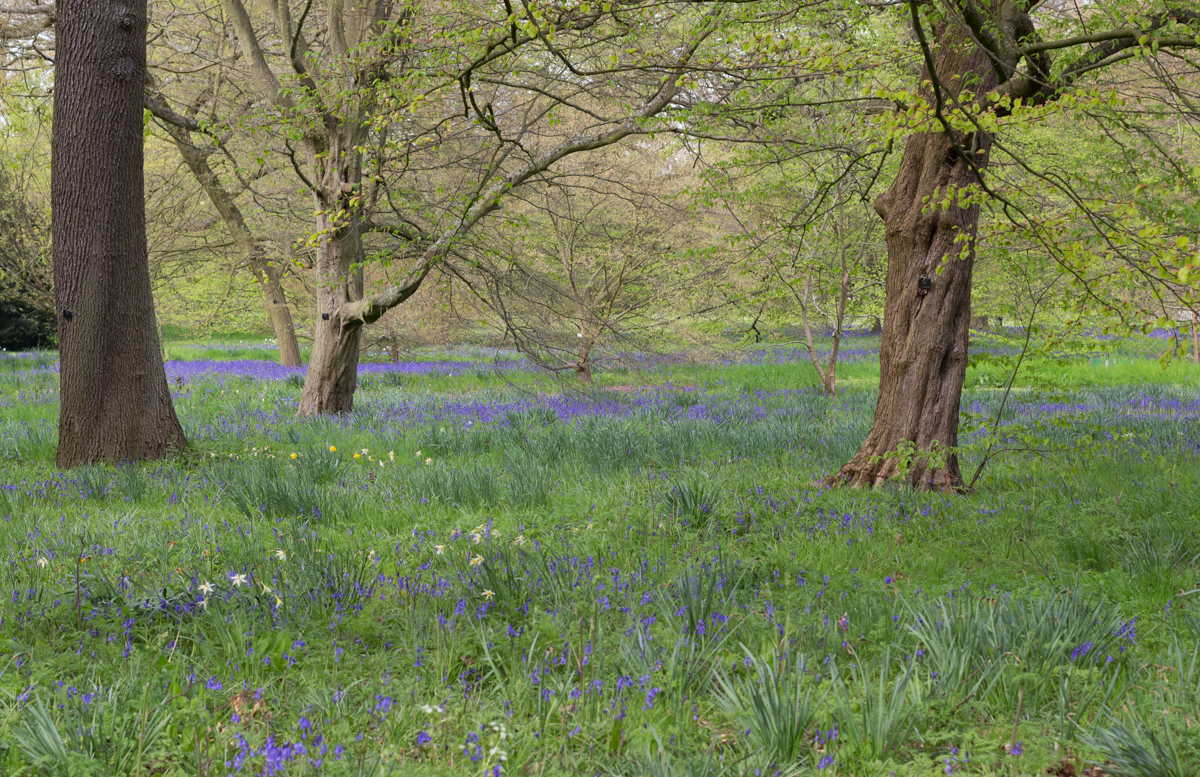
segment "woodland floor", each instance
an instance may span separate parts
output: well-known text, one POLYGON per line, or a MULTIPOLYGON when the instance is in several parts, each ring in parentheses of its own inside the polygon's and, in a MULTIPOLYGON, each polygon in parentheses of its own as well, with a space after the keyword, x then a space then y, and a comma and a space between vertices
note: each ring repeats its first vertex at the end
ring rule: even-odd
POLYGON ((963 471, 970 477, 990 441, 1023 450, 994 459, 969 496, 822 490, 817 481, 852 455, 870 427, 877 370, 871 339, 846 347, 838 398, 821 397, 797 349, 756 349, 715 360, 663 354, 609 358, 590 393, 537 375, 513 357, 472 348, 364 367, 354 414, 335 419, 295 420, 301 373, 276 367, 266 349, 171 346, 168 374, 193 451, 189 457, 141 466, 54 469, 57 375, 52 354, 6 355, 0 361, 0 498, 5 560, 0 566, 0 774, 246 774, 993 775, 1078 774, 1100 762, 1114 775, 1188 775, 1200 758, 1200 365, 1157 362, 1154 341, 1121 350, 1030 359, 992 434, 1013 345, 1000 337, 979 340, 964 402, 963 471))

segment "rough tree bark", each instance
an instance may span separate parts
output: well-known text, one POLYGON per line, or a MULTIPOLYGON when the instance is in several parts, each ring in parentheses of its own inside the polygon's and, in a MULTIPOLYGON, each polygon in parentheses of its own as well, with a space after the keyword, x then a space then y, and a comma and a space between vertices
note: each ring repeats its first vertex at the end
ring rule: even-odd
MULTIPOLYGON (((319 204, 318 227, 323 238, 317 249, 317 315, 313 347, 298 410, 300 416, 349 412, 353 407, 363 322, 347 316, 350 304, 363 300, 362 274, 353 270, 363 262, 361 227, 357 224, 337 226, 327 214, 337 212, 327 203, 319 204)), ((357 209, 344 212, 354 213, 357 209)))
MULTIPOLYGON (((884 222, 888 257, 885 305, 879 361, 881 376, 873 428, 858 453, 826 482, 832 485, 874 487, 901 476, 918 487, 948 491, 962 488, 963 482, 956 455, 960 395, 967 368, 974 243, 980 207, 941 207, 940 202, 952 188, 961 189, 977 182, 976 173, 960 151, 970 154, 979 170, 986 166, 992 138, 981 132, 967 134, 938 131, 915 134, 908 139, 895 182, 874 204, 884 222)), ((933 59, 942 90, 958 90, 966 80, 977 94, 985 94, 998 83, 987 56, 974 45, 967 30, 952 22, 937 27, 933 59)), ((932 105, 936 97, 927 87, 922 92, 932 105)), ((922 84, 930 77, 925 69, 922 84)))
POLYGON ((147 254, 143 184, 143 84, 146 62, 146 0, 61 0, 57 5, 57 44, 53 117, 51 186, 53 255, 60 347, 60 410, 57 464, 64 468, 98 460, 121 461, 160 457, 188 446, 173 406, 160 352, 147 254))

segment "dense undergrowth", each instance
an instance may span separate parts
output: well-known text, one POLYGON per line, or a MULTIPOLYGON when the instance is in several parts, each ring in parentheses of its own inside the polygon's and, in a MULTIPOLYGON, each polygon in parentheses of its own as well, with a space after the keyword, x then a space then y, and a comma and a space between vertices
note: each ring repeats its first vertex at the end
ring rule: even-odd
POLYGON ((848 363, 840 397, 821 398, 798 363, 765 357, 728 366, 672 361, 644 373, 616 366, 586 395, 520 370, 398 369, 364 374, 354 413, 339 419, 295 420, 298 380, 193 373, 175 382, 176 403, 194 449, 190 457, 142 466, 53 467, 56 380, 51 364, 11 358, 0 369, 0 475, 5 557, 0 565, 0 774, 469 774, 774 775, 1072 774, 1099 762, 1113 775, 1186 775, 1200 762, 1199 403, 1194 366, 1139 360, 1046 360, 1019 382, 997 427, 1000 396, 985 359, 968 376, 962 457, 968 474, 990 449, 1017 449, 993 459, 969 496, 823 490, 816 481, 852 455, 871 424, 874 361, 865 356, 848 363))

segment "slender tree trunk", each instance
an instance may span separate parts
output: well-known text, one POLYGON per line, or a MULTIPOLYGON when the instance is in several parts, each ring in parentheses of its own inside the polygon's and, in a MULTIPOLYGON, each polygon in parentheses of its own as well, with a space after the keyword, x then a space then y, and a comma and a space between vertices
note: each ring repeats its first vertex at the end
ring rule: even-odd
MULTIPOLYGON (((895 182, 874 204, 884 222, 888 255, 885 306, 880 353, 880 385, 873 428, 857 455, 826 482, 869 488, 901 476, 918 487, 948 491, 962 488, 963 482, 956 455, 961 393, 968 359, 971 288, 978 206, 941 208, 941 200, 952 187, 960 189, 977 182, 974 172, 955 147, 955 143, 983 169, 987 163, 992 137, 979 133, 952 137, 941 131, 915 134, 908 139, 895 182)), ((954 89, 965 80, 973 82, 976 94, 984 94, 996 84, 991 68, 961 28, 942 26, 938 31, 936 70, 944 89, 954 89)))
POLYGON ((1194 309, 1192 312, 1192 322, 1193 350, 1194 362, 1200 364, 1200 322, 1197 313, 1194 309))
POLYGON ((146 65, 146 0, 59 0, 57 7, 55 90, 52 143, 52 233, 60 350, 60 410, 57 464, 64 468, 98 460, 121 461, 160 457, 188 446, 171 399, 161 355, 148 265, 143 186, 143 84, 146 65))
POLYGON ((802 318, 802 325, 805 337, 805 342, 809 357, 818 375, 818 379, 823 395, 828 396, 834 396, 836 389, 836 378, 835 374, 838 339, 836 332, 828 371, 823 364, 815 347, 808 311, 808 306, 813 299, 811 288, 811 274, 805 274, 805 283, 802 296, 799 298, 802 318))
POLYGON ((165 126, 182 158, 221 216, 224 224, 243 256, 248 268, 262 287, 265 308, 279 346, 281 365, 289 367, 297 367, 302 365, 297 337, 285 291, 281 283, 282 273, 265 258, 260 242, 255 239, 234 197, 222 184, 208 162, 208 153, 194 144, 189 130, 168 122, 165 126))
POLYGON ((281 276, 276 267, 261 259, 257 264, 252 264, 251 268, 262 287, 265 305, 279 346, 281 365, 289 367, 297 367, 302 365, 300 352, 294 324, 287 301, 286 294, 281 282, 281 276))

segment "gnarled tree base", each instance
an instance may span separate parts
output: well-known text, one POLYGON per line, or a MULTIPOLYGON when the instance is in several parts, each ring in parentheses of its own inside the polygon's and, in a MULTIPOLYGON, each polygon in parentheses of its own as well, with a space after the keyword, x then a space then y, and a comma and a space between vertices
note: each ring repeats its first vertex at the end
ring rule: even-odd
POLYGON ((822 483, 829 487, 879 488, 892 481, 911 486, 919 490, 961 493, 965 487, 958 465, 956 457, 950 456, 931 467, 923 463, 911 465, 907 473, 903 472, 899 459, 894 453, 890 456, 868 453, 865 448, 837 472, 823 479, 822 483))

